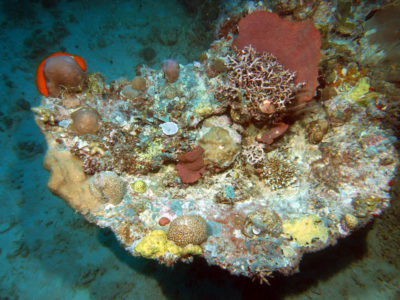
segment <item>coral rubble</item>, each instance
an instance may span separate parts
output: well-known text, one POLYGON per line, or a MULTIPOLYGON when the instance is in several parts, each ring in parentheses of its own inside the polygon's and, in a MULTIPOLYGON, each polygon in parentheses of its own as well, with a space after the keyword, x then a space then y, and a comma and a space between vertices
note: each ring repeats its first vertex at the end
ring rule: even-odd
MULTIPOLYGON (((310 19, 300 23, 292 23, 266 11, 257 11, 239 21, 239 36, 234 40, 235 31, 227 30, 202 57, 200 62, 183 65, 171 62, 160 71, 141 65, 133 80, 119 79, 107 84, 100 74, 88 74, 87 86, 81 90, 42 99, 42 105, 33 109, 37 124, 45 136, 49 147, 44 166, 50 172, 49 189, 92 222, 111 229, 124 246, 132 255, 155 259, 170 266, 179 260, 191 262, 193 255, 200 255, 210 264, 265 282, 274 271, 287 275, 297 271, 302 254, 329 246, 364 225, 390 205, 390 183, 394 178, 399 159, 393 130, 382 125, 381 120, 390 115, 383 104, 391 101, 385 92, 374 91, 370 86, 378 81, 351 55, 344 60, 328 48, 324 48, 320 70, 323 74, 317 82, 320 35, 310 19), (277 32, 269 32, 271 41, 254 41, 265 29, 264 24, 273 22, 277 32), (317 100, 310 101, 319 85, 317 100), (283 44, 276 42, 277 35, 283 44)), ((323 35, 323 41, 333 43, 340 33, 327 27, 331 14, 325 20, 318 17, 332 7, 319 0, 317 6, 288 8, 284 11, 297 11, 296 19, 314 18, 323 35)), ((383 90, 396 88, 382 82, 383 90)), ((348 53, 362 51, 356 48, 348 53)), ((362 43, 350 47, 363 47, 362 43)))

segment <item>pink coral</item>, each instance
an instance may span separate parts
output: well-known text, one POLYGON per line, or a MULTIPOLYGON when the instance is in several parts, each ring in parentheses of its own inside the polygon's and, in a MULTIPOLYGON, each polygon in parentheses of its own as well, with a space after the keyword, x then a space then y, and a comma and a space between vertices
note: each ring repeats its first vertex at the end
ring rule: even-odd
POLYGON ((234 46, 241 50, 250 45, 260 53, 265 52, 269 53, 275 56, 280 63, 291 71, 296 73, 296 83, 306 82, 304 88, 296 94, 297 103, 303 103, 312 99, 318 84, 317 80, 321 41, 320 34, 311 21, 295 23, 282 19, 276 14, 265 11, 257 11, 240 20, 239 25, 239 36, 233 43, 234 46))
POLYGON ((177 171, 180 178, 183 183, 193 183, 200 179, 201 175, 205 170, 204 162, 203 157, 204 153, 204 149, 200 146, 196 146, 193 150, 182 155, 178 156, 179 163, 176 166, 177 171))

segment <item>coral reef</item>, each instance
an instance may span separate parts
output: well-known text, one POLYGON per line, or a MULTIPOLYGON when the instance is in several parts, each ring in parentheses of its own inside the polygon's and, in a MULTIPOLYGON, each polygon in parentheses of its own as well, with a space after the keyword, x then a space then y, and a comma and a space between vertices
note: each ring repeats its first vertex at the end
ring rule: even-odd
MULTIPOLYGON (((348 6, 336 7, 331 2, 319 1, 316 7, 309 2, 299 3, 281 0, 280 12, 286 19, 265 11, 261 2, 242 10, 237 9, 230 19, 221 20, 220 36, 196 62, 174 66, 175 73, 142 65, 132 69, 134 80, 122 78, 107 83, 100 73, 88 74, 87 86, 80 91, 62 93, 56 97, 43 97, 40 106, 32 109, 49 146, 44 165, 50 172, 49 188, 89 221, 114 232, 124 248, 133 255, 154 259, 171 266, 178 261, 191 262, 194 255, 200 255, 211 265, 217 265, 236 275, 244 275, 265 283, 274 271, 288 276, 297 271, 303 254, 324 248, 367 224, 390 205, 392 186, 399 160, 396 125, 399 121, 398 88, 375 69, 371 73, 366 59, 360 54, 368 43, 364 29, 358 25, 374 5, 358 10, 348 6), (316 89, 321 38, 312 21, 321 32, 323 43, 320 70, 320 85, 313 100, 316 89), (293 23, 287 19, 308 19, 304 22, 293 23), (239 37, 234 29, 239 21, 239 37)), ((162 38, 165 43, 174 43, 177 37, 172 34, 162 38)), ((153 59, 151 52, 146 59, 153 59)))

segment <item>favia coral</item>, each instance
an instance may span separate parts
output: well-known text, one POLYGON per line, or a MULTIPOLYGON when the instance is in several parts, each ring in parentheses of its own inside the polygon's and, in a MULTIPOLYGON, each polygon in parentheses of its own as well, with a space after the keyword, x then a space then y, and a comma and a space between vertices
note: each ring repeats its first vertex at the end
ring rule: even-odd
POLYGON ((208 231, 207 224, 204 219, 200 216, 196 215, 187 215, 178 217, 172 221, 169 227, 167 238, 172 241, 177 245, 181 247, 184 247, 190 244, 194 245, 198 245, 207 240, 208 236, 208 231))
POLYGON ((234 46, 241 50, 250 45, 259 53, 267 52, 275 56, 281 65, 297 74, 295 81, 299 83, 305 82, 304 88, 296 94, 297 103, 303 103, 312 99, 318 84, 318 68, 320 56, 321 39, 320 34, 311 21, 307 21, 296 23, 282 19, 276 14, 265 11, 257 11, 248 15, 239 21, 239 36, 233 43, 234 46))
POLYGON ((124 196, 126 192, 126 185, 124 181, 115 173, 111 171, 99 172, 89 179, 90 188, 91 192, 103 203, 110 203, 114 205, 118 204, 122 201, 124 196))
POLYGON ((204 148, 198 146, 191 151, 186 153, 187 154, 179 155, 178 158, 179 162, 176 166, 177 171, 180 178, 183 183, 193 183, 200 179, 201 175, 205 170, 204 162, 203 158, 204 152, 204 148))
POLYGON ((266 53, 258 55, 254 48, 245 46, 243 50, 239 50, 233 56, 226 56, 229 61, 227 65, 229 70, 228 75, 228 85, 220 89, 217 93, 217 97, 224 97, 230 99, 231 104, 231 109, 238 112, 242 116, 249 116, 257 121, 262 121, 275 120, 281 117, 292 103, 296 96, 296 92, 300 90, 303 85, 302 83, 295 83, 296 73, 290 71, 280 64, 273 55, 266 53), (246 100, 246 106, 239 100, 243 95, 246 100))

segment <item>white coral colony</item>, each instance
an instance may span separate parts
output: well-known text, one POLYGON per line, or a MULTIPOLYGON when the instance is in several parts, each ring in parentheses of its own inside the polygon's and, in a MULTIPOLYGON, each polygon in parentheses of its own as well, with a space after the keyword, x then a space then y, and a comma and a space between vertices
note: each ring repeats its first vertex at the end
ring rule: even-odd
POLYGON ((177 133, 178 129, 178 127, 176 123, 172 122, 167 122, 160 125, 160 126, 164 134, 169 135, 173 135, 177 133))

